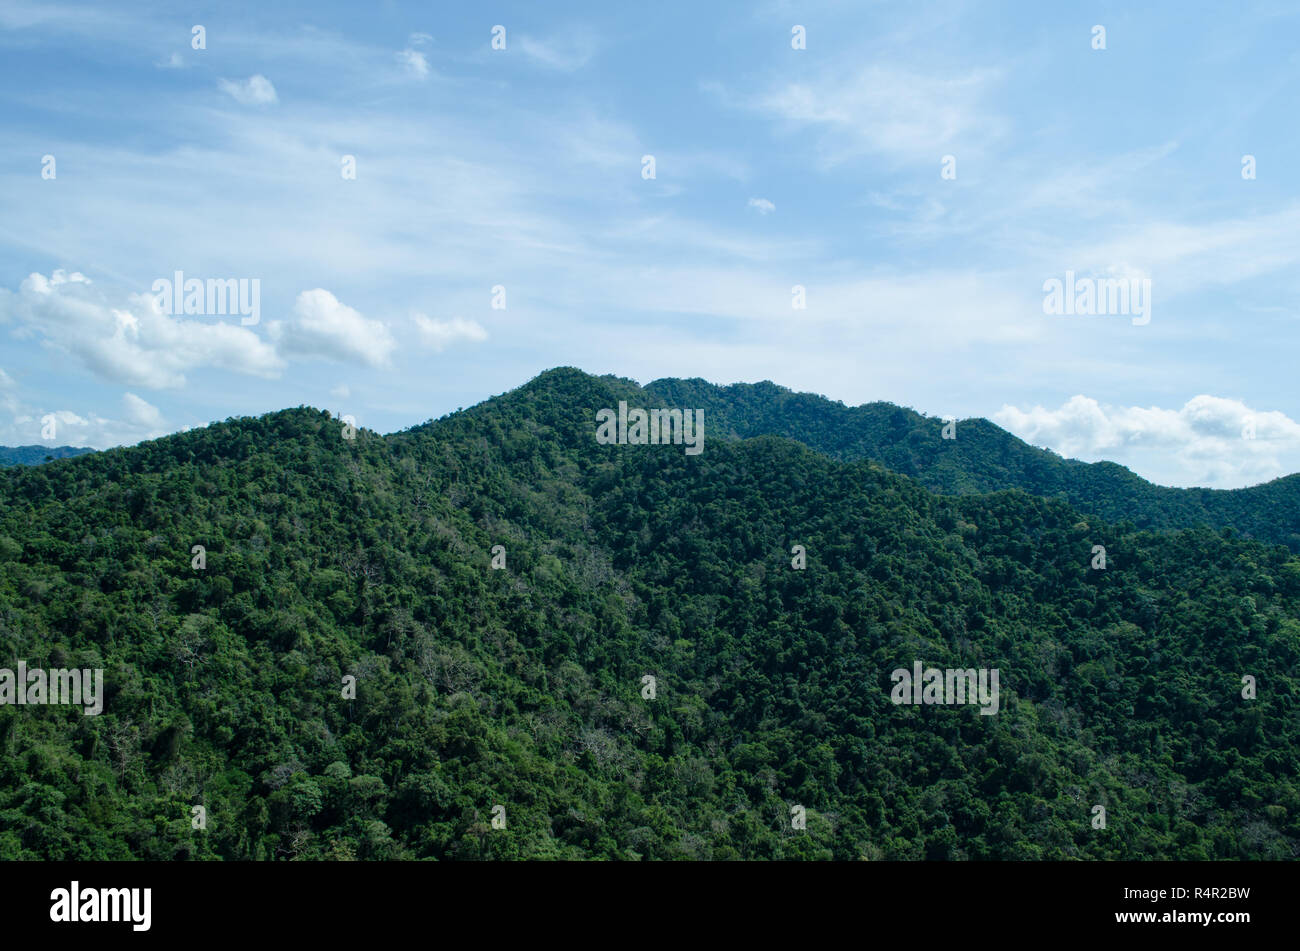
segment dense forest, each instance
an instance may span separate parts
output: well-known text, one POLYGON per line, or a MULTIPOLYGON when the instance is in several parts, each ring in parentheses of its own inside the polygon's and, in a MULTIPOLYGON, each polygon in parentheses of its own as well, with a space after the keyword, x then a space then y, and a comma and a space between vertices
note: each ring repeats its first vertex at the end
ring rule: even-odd
POLYGON ((851 407, 811 394, 794 392, 769 382, 720 387, 702 380, 665 379, 647 385, 651 398, 673 405, 703 406, 713 419, 716 434, 733 436, 782 435, 836 458, 847 460, 871 459, 942 494, 980 493, 1019 488, 1036 495, 1063 497, 1079 509, 1113 521, 1129 520, 1139 528, 1177 529, 1202 524, 1281 544, 1300 554, 1300 473, 1243 489, 1173 488, 1155 485, 1113 462, 1083 463, 1028 444, 985 419, 962 420, 954 429, 954 439, 935 439, 943 421, 886 402, 851 407))
POLYGON ((893 407, 841 408, 767 387, 716 389, 695 381, 632 382, 561 368, 467 410, 385 437, 306 407, 228 421, 139 445, 0 473, 0 665, 104 668, 106 700, 98 717, 64 706, 0 706, 0 857, 8 859, 1156 859, 1295 859, 1300 852, 1300 677, 1300 561, 1279 537, 1254 530, 1295 509, 1296 483, 1281 481, 1276 495, 1169 495, 1115 468, 1010 452, 1000 430, 972 425, 941 441, 938 423, 893 407), (705 451, 688 456, 679 445, 598 445, 595 413, 622 400, 634 407, 704 408, 705 451), (1000 670, 997 715, 966 705, 895 705, 890 672, 914 664, 1000 670), (1038 493, 1002 486, 1031 476, 1038 493))

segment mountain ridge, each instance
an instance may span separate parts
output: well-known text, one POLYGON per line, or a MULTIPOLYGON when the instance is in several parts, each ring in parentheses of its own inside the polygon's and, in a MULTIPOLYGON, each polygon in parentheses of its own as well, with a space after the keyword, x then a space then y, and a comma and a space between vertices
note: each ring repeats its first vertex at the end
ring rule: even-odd
POLYGON ((631 400, 660 400, 664 406, 702 408, 712 432, 744 439, 756 435, 782 435, 840 460, 870 459, 943 494, 963 494, 1020 489, 1037 496, 1062 496, 1079 508, 1114 522, 1130 521, 1139 528, 1172 529, 1201 524, 1220 530, 1228 529, 1300 552, 1300 474, 1291 474, 1254 486, 1238 489, 1184 488, 1156 485, 1112 461, 1082 462, 1029 444, 981 416, 957 421, 955 440, 941 438, 942 420, 883 400, 852 407, 816 394, 797 392, 770 381, 717 385, 699 378, 662 378, 640 386, 635 381, 615 376, 593 377, 576 368, 553 368, 518 389, 567 379, 570 374, 616 382, 631 400))
MULTIPOLYGON (((706 439, 781 435, 841 461, 868 459, 942 494, 970 494, 1020 489, 1034 496, 1063 497, 1080 510, 1114 522, 1130 522, 1139 528, 1170 530, 1197 525, 1235 532, 1300 553, 1300 472, 1241 489, 1183 488, 1157 485, 1113 461, 1083 462, 1031 445, 982 416, 956 421, 956 439, 942 439, 943 420, 884 400, 852 406, 812 393, 799 392, 767 380, 756 383, 713 384, 701 378, 660 378, 644 385, 617 375, 593 375, 572 366, 546 370, 520 386, 454 413, 388 434, 387 438, 418 430, 461 414, 474 414, 516 394, 559 385, 567 392, 585 392, 579 381, 600 381, 609 387, 610 400, 625 399, 632 405, 699 408, 706 411, 706 439)), ((71 450, 66 456, 80 455, 94 450, 71 450)))

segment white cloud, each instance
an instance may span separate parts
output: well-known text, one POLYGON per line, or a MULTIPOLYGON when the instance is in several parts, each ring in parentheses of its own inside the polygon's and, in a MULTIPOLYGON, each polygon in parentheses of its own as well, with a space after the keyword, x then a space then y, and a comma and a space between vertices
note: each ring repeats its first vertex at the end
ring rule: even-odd
POLYGON ((448 320, 432 319, 423 314, 415 314, 414 319, 424 343, 436 352, 441 352, 448 346, 459 341, 482 342, 489 338, 486 330, 475 321, 457 317, 448 320))
POLYGON ((349 397, 351 394, 351 388, 345 384, 338 384, 329 391, 331 396, 340 399, 349 397))
POLYGON ((111 300, 80 273, 57 270, 48 278, 36 272, 23 281, 17 293, 0 290, 0 320, 16 320, 18 336, 41 339, 46 345, 76 355, 87 369, 104 380, 156 388, 184 386, 186 370, 208 366, 264 377, 277 377, 285 365, 272 348, 251 330, 216 319, 186 320, 162 313, 151 294, 137 294, 111 300))
MULTIPOLYGON (((966 155, 976 150, 978 144, 1001 129, 1001 121, 985 112, 981 101, 998 74, 989 70, 978 70, 948 79, 879 64, 847 72, 840 65, 828 66, 811 80, 779 83, 755 97, 741 99, 738 104, 796 128, 813 127, 824 133, 820 145, 823 160, 829 165, 863 154, 888 154, 902 159, 934 161, 937 170, 940 156, 959 140, 966 155)), ((736 102, 735 98, 714 86, 726 100, 736 102)))
POLYGON ((429 73, 429 66, 426 57, 420 52, 413 49, 407 48, 397 54, 399 60, 409 75, 417 79, 425 79, 429 73))
POLYGON ((993 420, 1026 441, 1053 449, 1063 455, 1093 461, 1104 458, 1123 463, 1129 458, 1155 452, 1167 458, 1172 454, 1191 477, 1189 484, 1231 487, 1253 484, 1285 473, 1280 456, 1300 450, 1300 424, 1278 411, 1256 411, 1240 401, 1202 394, 1190 399, 1179 409, 1104 406, 1094 399, 1077 394, 1055 410, 1037 406, 1025 411, 1005 404, 993 420))
POLYGON ((1300 202, 1293 202, 1277 209, 1248 217, 1226 218, 1195 224, 1148 219, 1119 237, 1062 251, 1059 256, 1079 270, 1118 260, 1139 261, 1153 277, 1153 293, 1169 298, 1217 285, 1229 285, 1295 266, 1300 260, 1300 202))
POLYGON ((0 421, 0 444, 90 447, 102 449, 120 445, 128 445, 165 435, 170 431, 155 408, 132 394, 124 394, 123 402, 126 412, 123 419, 102 416, 92 410, 83 414, 67 409, 52 410, 27 406, 7 421, 0 421), (53 436, 49 438, 48 422, 53 418, 53 436))
POLYGON ((522 35, 517 41, 519 49, 530 58, 549 68, 566 72, 576 71, 586 64, 597 51, 598 41, 593 34, 585 30, 572 30, 543 39, 522 35))
MULTIPOLYGON (((58 435, 59 430, 68 427, 85 427, 90 425, 90 421, 69 410, 58 410, 41 414, 40 422, 43 427, 51 417, 55 425, 55 441, 69 438, 65 435, 58 435)), ((33 417, 23 417, 23 421, 34 421, 33 417)), ((71 443, 78 446, 80 443, 71 443)))
POLYGON ((220 88, 240 103, 246 105, 262 105, 276 103, 278 99, 275 89, 271 82, 264 76, 257 74, 245 80, 238 80, 234 81, 223 79, 219 81, 220 88))
POLYGON ((373 368, 388 365, 396 343, 385 324, 378 320, 367 318, 354 309, 342 303, 328 291, 318 288, 299 293, 291 320, 271 322, 267 329, 282 354, 297 354, 360 362, 373 368))
POLYGON ((128 392, 123 395, 123 401, 128 421, 138 426, 161 432, 165 424, 161 413, 158 408, 133 393, 128 392))
POLYGON ((155 64, 158 68, 169 69, 175 69, 184 68, 185 62, 179 53, 173 52, 167 61, 161 62, 155 64))
POLYGON ((765 215, 770 213, 775 210, 775 204, 769 200, 761 198, 751 197, 748 201, 747 206, 757 209, 761 215, 765 215))

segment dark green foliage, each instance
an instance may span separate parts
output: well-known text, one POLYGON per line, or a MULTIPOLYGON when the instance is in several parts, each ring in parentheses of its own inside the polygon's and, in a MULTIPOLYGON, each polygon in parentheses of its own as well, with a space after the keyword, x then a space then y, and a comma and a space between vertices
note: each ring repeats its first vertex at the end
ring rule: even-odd
POLYGON ((782 435, 840 460, 876 460, 890 470, 912 477, 934 491, 947 494, 980 493, 1016 488, 1041 496, 1061 496, 1081 511, 1113 521, 1129 520, 1138 528, 1171 529, 1203 525, 1218 529, 1229 528, 1262 541, 1283 544, 1300 554, 1300 473, 1244 489, 1169 488, 1152 484, 1112 462, 1084 463, 1029 445, 985 419, 964 420, 957 425, 957 439, 940 439, 943 421, 885 402, 852 407, 810 394, 793 392, 769 382, 719 387, 701 380, 666 379, 647 385, 648 398, 673 405, 705 408, 718 436, 782 435))
POLYGON ((410 858, 809 858, 1296 858, 1300 832, 1297 784, 1300 561, 1284 548, 1199 527, 1159 534, 1019 491, 942 496, 868 461, 840 462, 777 435, 727 442, 707 407, 704 454, 686 457, 681 446, 600 446, 594 440, 596 410, 617 405, 698 407, 703 400, 666 400, 617 380, 558 369, 507 395, 401 434, 343 439, 339 422, 308 408, 231 421, 137 446, 0 474, 0 664, 105 667, 107 700, 98 718, 63 707, 0 707, 0 855, 6 858, 367 859, 410 858), (982 717, 974 706, 893 706, 888 674, 917 660, 940 667, 999 667, 1002 712, 982 717), (208 831, 190 830, 190 806, 207 806, 208 831), (1092 545, 1106 545, 1108 569, 1089 569, 1092 545), (807 546, 807 570, 791 570, 792 545, 807 546), (807 831, 790 828, 793 804, 807 807, 807 831), (507 569, 490 570, 491 546, 506 546, 507 569), (1258 699, 1241 698, 1242 675, 1258 679, 1258 699), (206 546, 207 569, 190 568, 194 544, 206 546), (641 698, 642 675, 657 677, 657 698, 641 698), (507 829, 492 829, 492 805, 506 806, 507 829), (1093 805, 1107 807, 1107 829, 1091 828, 1093 805), (356 700, 341 698, 343 675, 357 677, 356 700))

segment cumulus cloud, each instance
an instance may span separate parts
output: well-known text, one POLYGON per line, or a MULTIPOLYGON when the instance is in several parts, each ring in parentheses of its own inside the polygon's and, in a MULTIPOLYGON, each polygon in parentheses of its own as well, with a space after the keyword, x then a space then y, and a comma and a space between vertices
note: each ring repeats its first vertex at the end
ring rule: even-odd
POLYGON ((33 272, 14 293, 0 289, 0 319, 17 322, 17 336, 38 338, 46 345, 73 355, 93 374, 107 381, 154 388, 172 388, 185 385, 185 371, 202 367, 215 367, 268 378, 278 376, 285 364, 270 346, 249 329, 215 318, 189 320, 163 313, 152 294, 135 294, 117 298, 99 290, 82 273, 57 270, 49 277, 33 272))
POLYGON ((751 197, 748 201, 747 206, 758 210, 760 214, 765 215, 770 213, 775 210, 775 206, 773 202, 763 198, 751 197))
POLYGON ((431 318, 423 314, 416 314, 414 320, 419 330, 420 336, 425 345, 437 352, 441 352, 449 346, 459 341, 474 342, 484 342, 488 337, 486 330, 475 321, 457 317, 446 320, 431 318))
POLYGON ((128 392, 122 396, 123 415, 119 416, 105 416, 95 411, 80 413, 66 408, 54 410, 25 406, 9 419, 0 421, 0 443, 10 445, 41 445, 52 446, 67 445, 100 449, 131 444, 165 435, 170 431, 158 409, 134 394, 128 392))
POLYGON ((51 444, 86 445, 84 441, 84 430, 92 425, 91 420, 83 417, 72 411, 64 409, 44 412, 39 415, 26 413, 15 416, 14 424, 31 430, 24 441, 30 445, 42 440, 51 444), (50 431, 53 435, 47 436, 50 431))
POLYGON ((218 86, 238 102, 245 105, 260 105, 273 104, 279 100, 273 85, 266 77, 258 74, 243 80, 231 80, 221 79, 218 86))
POLYGON ((1190 399, 1179 409, 1104 406, 1094 399, 1077 394, 1055 410, 1037 406, 1027 410, 1007 405, 994 415, 994 420, 1026 441, 1050 448, 1066 456, 1092 460, 1103 458, 1121 462, 1152 449, 1174 457, 1191 474, 1195 484, 1230 487, 1252 484, 1285 473, 1280 456, 1300 450, 1300 425, 1279 411, 1256 411, 1240 401, 1202 394, 1190 399))
POLYGON ((378 320, 366 318, 356 310, 344 304, 328 291, 318 288, 299 293, 291 320, 271 322, 268 331, 282 353, 324 357, 344 361, 359 361, 367 366, 380 367, 388 364, 397 344, 385 324, 378 320))

